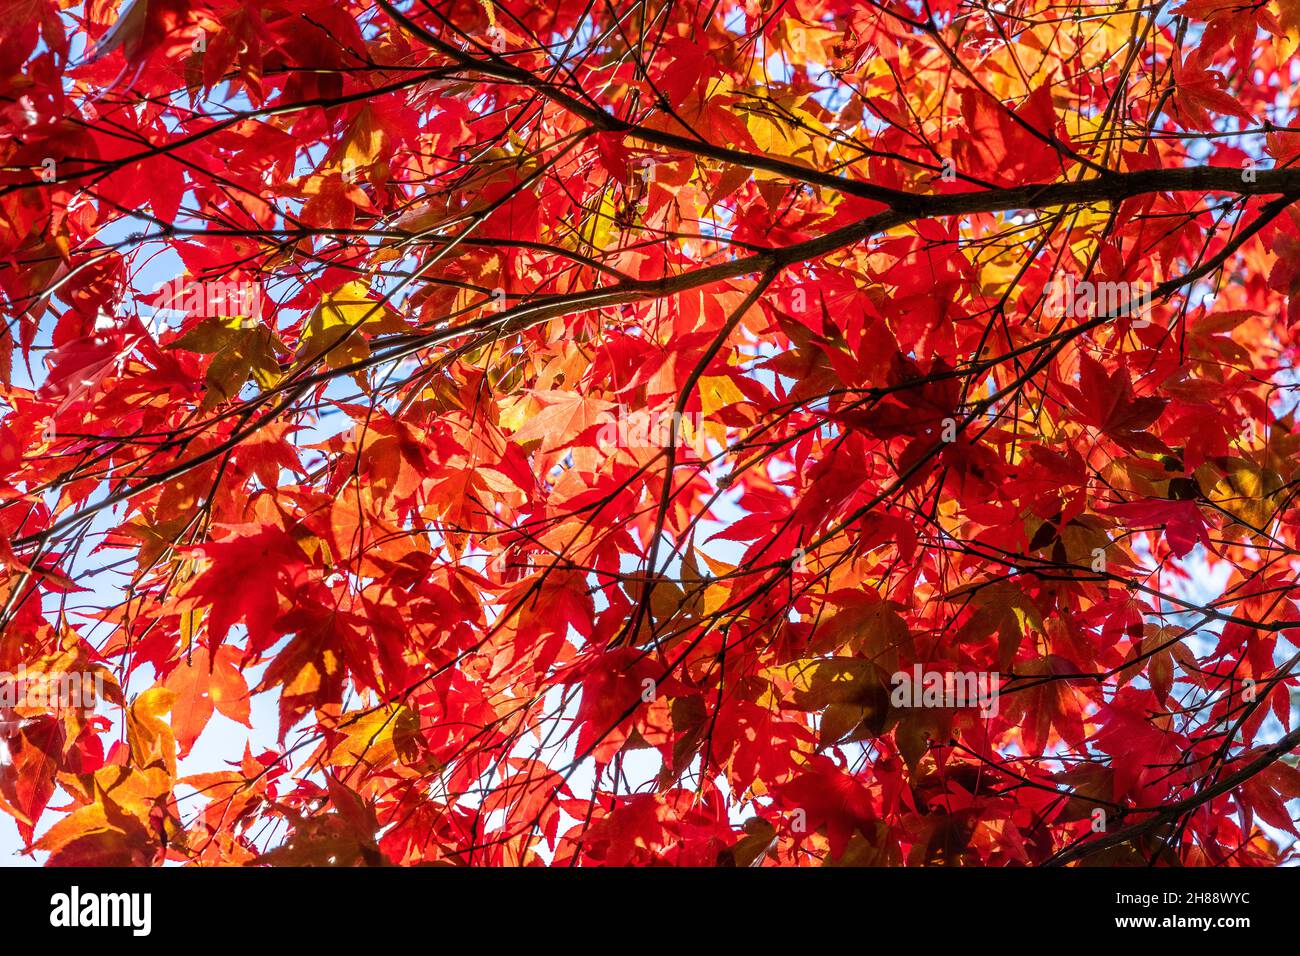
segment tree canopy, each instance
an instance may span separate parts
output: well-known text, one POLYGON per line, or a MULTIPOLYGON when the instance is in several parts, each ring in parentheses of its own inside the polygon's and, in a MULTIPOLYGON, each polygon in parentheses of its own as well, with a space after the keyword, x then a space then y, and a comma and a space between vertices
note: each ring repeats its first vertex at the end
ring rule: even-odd
POLYGON ((1295 327, 1300 318, 1299 2, 1075 0, 360 0, 18 0, 5 5, 0 37, 0 660, 10 691, 0 702, 0 801, 32 854, 48 864, 367 865, 1275 865, 1293 859, 1300 781, 1292 698, 1300 639, 1295 327), (93 700, 68 704, 69 675, 93 679, 93 700))

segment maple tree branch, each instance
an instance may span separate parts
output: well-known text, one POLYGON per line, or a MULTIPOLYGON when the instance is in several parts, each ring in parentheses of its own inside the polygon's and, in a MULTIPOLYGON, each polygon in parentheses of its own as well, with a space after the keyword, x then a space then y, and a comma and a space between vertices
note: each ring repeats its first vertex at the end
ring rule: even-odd
MULTIPOLYGON (((1256 182, 1242 183, 1240 170, 1209 167, 1140 171, 1078 181, 937 197, 918 197, 910 211, 881 212, 813 239, 656 280, 637 280, 584 292, 549 297, 460 325, 414 337, 409 342, 368 358, 295 379, 294 391, 410 355, 448 339, 491 328, 503 334, 516 334, 550 319, 592 309, 663 297, 728 279, 810 260, 915 220, 981 212, 1052 208, 1064 205, 1131 198, 1150 192, 1184 191, 1218 191, 1257 194, 1286 193, 1275 205, 1280 210, 1300 196, 1300 169, 1261 171, 1256 182)), ((14 547, 24 547, 42 540, 86 516, 157 485, 213 458, 211 451, 142 482, 136 487, 74 512, 47 530, 15 538, 14 547)), ((277 386, 250 402, 255 404, 290 385, 277 386)), ((1267 220, 1257 222, 1256 232, 1267 220)))
POLYGON ((1045 866, 1065 866, 1106 848, 1129 842, 1238 787, 1281 758, 1300 747, 1300 726, 1285 734, 1279 741, 1262 749, 1249 764, 1191 797, 1153 810, 1129 809, 1129 813, 1138 812, 1151 813, 1149 818, 1120 828, 1064 849, 1043 864, 1045 866))

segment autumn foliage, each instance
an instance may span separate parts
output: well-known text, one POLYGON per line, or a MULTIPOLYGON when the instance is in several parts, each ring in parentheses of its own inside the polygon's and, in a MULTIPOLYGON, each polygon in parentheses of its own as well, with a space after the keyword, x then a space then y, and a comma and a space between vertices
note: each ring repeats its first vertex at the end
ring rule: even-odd
POLYGON ((30 853, 47 864, 362 865, 1277 865, 1295 857, 1300 736, 1292 701, 1300 641, 1300 433, 1294 417, 1300 300, 1299 4, 1295 0, 1048 3, 1041 0, 616 0, 601 4, 517 0, 7 0, 0 15, 0 671, 54 687, 67 673, 99 678, 92 707, 11 692, 0 707, 0 801, 30 853), (973 676, 987 683, 979 700, 920 694, 973 676))

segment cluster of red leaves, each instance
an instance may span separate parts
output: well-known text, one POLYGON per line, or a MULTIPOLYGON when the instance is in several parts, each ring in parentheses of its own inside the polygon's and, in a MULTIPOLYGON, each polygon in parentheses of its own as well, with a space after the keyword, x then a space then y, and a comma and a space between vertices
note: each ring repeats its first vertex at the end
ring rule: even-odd
POLYGON ((813 0, 572 4, 270 0, 22 0, 0 34, 0 425, 0 670, 101 675, 106 695, 93 710, 17 705, 4 714, 0 798, 30 851, 55 864, 1024 864, 1070 861, 1269 865, 1290 859, 1300 776, 1291 764, 1300 436, 1290 413, 1300 288, 1300 177, 1290 174, 1300 140, 1273 121, 1291 108, 1300 17, 1292 0, 1240 10, 1221 0, 1107 12, 1025 0, 1000 5, 813 0), (904 707, 891 691, 915 669, 994 676, 999 706, 904 707), (1149 314, 1055 315, 1043 307, 1060 279, 1155 289, 1149 314), (242 752, 210 757, 219 715, 254 729, 242 752), (278 727, 253 720, 260 699, 278 709, 278 727))

